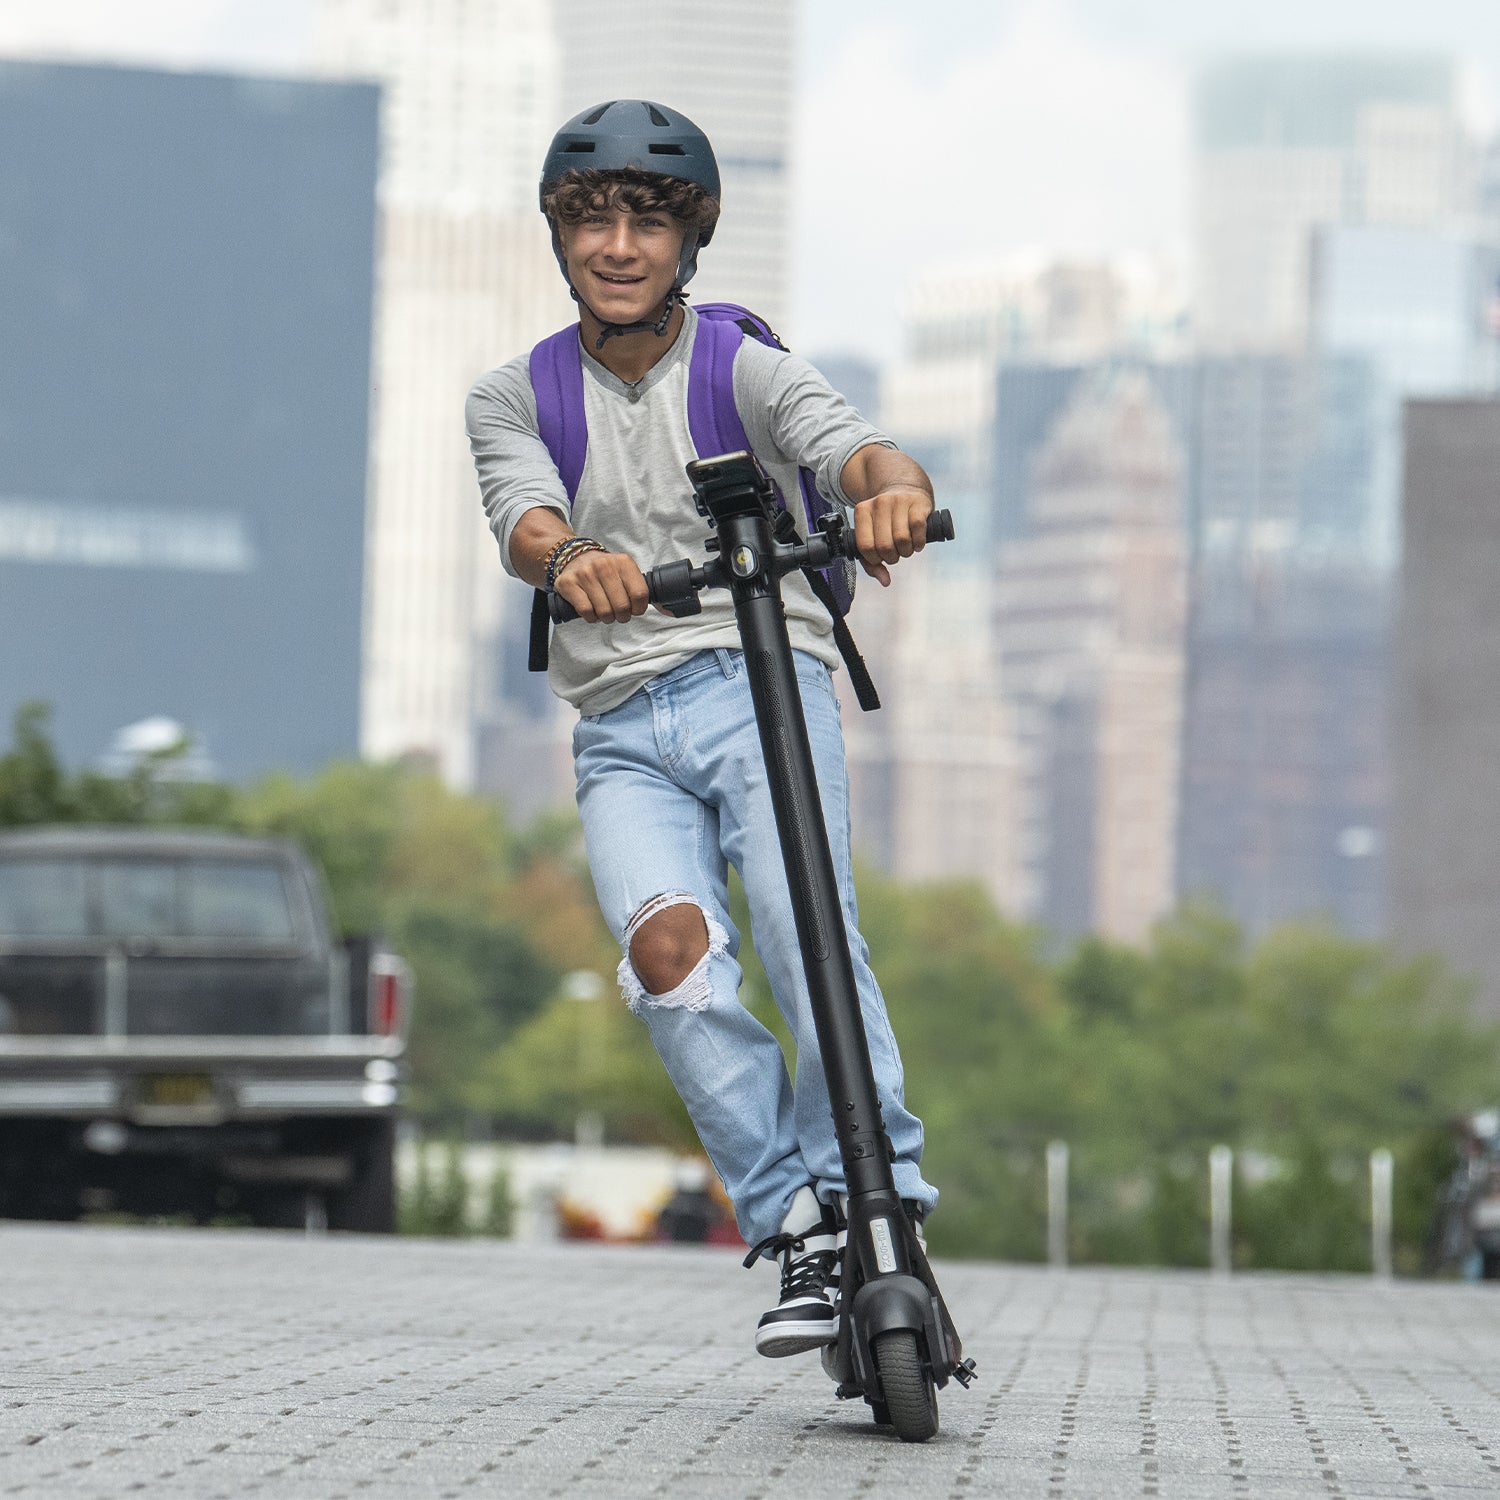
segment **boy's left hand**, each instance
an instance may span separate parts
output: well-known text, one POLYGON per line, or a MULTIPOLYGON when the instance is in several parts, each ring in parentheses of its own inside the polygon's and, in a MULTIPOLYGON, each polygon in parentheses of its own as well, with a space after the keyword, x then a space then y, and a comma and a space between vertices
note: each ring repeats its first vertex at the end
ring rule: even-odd
POLYGON ((926 537, 926 519, 934 508, 933 498, 926 490, 913 486, 891 486, 856 504, 854 511, 854 534, 864 570, 884 587, 890 584, 889 566, 924 549, 926 537))

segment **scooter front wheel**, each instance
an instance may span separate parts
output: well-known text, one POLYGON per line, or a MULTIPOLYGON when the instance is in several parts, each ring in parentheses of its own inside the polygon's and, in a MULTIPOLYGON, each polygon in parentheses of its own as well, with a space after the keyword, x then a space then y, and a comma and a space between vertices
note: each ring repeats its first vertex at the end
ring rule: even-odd
MULTIPOLYGON (((884 1415, 903 1442, 924 1443, 937 1433, 939 1422, 935 1383, 921 1356, 917 1335, 909 1330, 892 1330, 876 1337, 872 1344, 884 1397, 884 1415)), ((878 1422, 882 1414, 877 1407, 876 1418, 878 1422)))

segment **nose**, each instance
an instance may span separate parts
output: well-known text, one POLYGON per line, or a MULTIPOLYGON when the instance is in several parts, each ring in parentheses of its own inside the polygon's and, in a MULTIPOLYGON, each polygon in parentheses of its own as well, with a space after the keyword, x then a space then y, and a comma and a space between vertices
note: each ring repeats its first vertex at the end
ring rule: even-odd
POLYGON ((606 254, 612 259, 629 260, 635 255, 634 234, 632 227, 628 220, 623 217, 616 220, 605 248, 606 254))

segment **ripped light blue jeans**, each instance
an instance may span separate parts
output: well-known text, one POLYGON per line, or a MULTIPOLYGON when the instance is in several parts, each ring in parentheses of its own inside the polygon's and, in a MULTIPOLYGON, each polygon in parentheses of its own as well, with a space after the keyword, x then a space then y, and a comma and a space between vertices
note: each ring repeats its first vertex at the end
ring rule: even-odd
MULTIPOLYGON (((625 953, 618 976, 629 1007, 641 1017, 736 1208, 739 1229, 749 1244, 779 1232, 796 1191, 811 1182, 824 1202, 846 1189, 747 678, 739 650, 702 651, 655 679, 614 710, 580 719, 573 740, 578 797, 595 891, 605 918, 625 953), (674 990, 657 996, 646 992, 628 960, 633 934, 656 910, 695 903, 705 915, 710 951, 674 990), (796 1046, 795 1082, 789 1076, 778 1041, 740 1002, 739 936, 728 910, 727 870, 737 869, 747 896, 756 947, 796 1046)), ((851 867, 847 777, 838 703, 828 668, 799 651, 795 660, 880 1102, 896 1155, 894 1174, 898 1193, 930 1210, 938 1195, 921 1177, 922 1125, 904 1104, 900 1056, 858 926, 851 867)))

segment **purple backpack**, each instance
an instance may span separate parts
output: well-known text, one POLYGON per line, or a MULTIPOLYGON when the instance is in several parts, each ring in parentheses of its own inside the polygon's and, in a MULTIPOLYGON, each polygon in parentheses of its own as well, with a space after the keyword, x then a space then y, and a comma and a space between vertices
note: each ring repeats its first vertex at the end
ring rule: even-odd
MULTIPOLYGON (((687 416, 691 440, 700 459, 751 448, 735 403, 732 368, 740 345, 746 335, 778 350, 786 347, 766 322, 748 310, 731 302, 696 305, 698 324, 688 374, 687 416)), ((530 377, 537 403, 539 433, 552 458, 572 504, 585 468, 588 444, 581 353, 576 323, 538 343, 530 354, 530 377)), ((880 706, 844 620, 852 602, 856 572, 852 564, 837 562, 825 569, 805 571, 810 585, 833 619, 835 639, 849 669, 862 707, 880 706)), ((528 667, 534 671, 546 670, 548 618, 545 597, 539 590, 533 612, 528 667)), ((823 497, 809 468, 799 470, 799 485, 806 526, 811 531, 834 506, 823 497)), ((777 488, 777 500, 784 511, 786 502, 777 488)))

